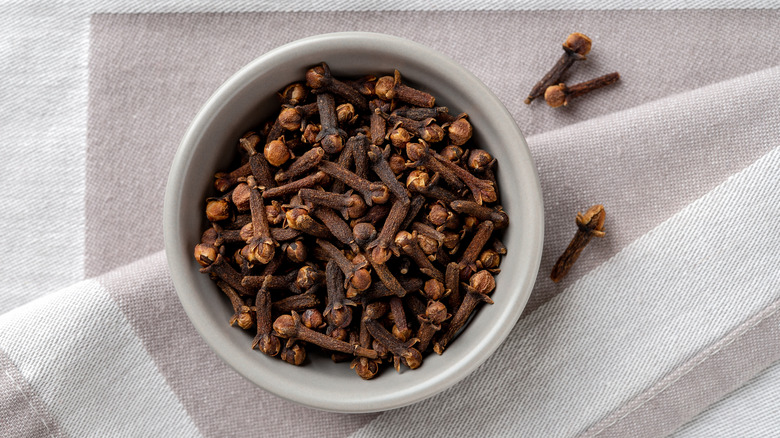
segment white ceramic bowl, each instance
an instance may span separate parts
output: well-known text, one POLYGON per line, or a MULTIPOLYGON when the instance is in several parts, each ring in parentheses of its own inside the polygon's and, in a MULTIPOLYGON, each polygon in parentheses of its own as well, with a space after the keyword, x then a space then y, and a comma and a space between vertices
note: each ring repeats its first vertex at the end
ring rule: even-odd
POLYGON ((420 44, 392 36, 368 33, 336 33, 316 36, 293 42, 262 55, 229 78, 210 98, 192 122, 177 151, 167 182, 164 210, 165 245, 171 276, 183 307, 195 327, 211 348, 237 372, 264 389, 281 397, 313 408, 350 413, 380 411, 408 405, 440 392, 464 378, 490 356, 507 336, 521 314, 533 286, 541 257, 543 234, 543 206, 538 176, 526 143, 516 123, 502 104, 480 80, 444 55, 420 44), (205 227, 204 199, 213 194, 213 174, 226 168, 234 157, 237 139, 246 131, 275 114, 279 107, 276 92, 292 81, 302 80, 306 69, 323 61, 327 62, 336 76, 359 76, 370 73, 401 71, 404 79, 432 93, 440 105, 448 106, 451 113, 467 112, 474 127, 474 141, 498 159, 498 176, 501 201, 510 218, 510 226, 503 237, 508 253, 502 261, 496 289, 491 296, 495 304, 482 306, 465 330, 450 345, 442 356, 430 353, 417 370, 402 369, 400 374, 388 368, 371 381, 362 381, 346 363, 333 363, 330 359, 309 355, 312 362, 298 368, 249 348, 254 330, 246 331, 227 325, 233 308, 207 275, 199 273, 192 251, 205 227))

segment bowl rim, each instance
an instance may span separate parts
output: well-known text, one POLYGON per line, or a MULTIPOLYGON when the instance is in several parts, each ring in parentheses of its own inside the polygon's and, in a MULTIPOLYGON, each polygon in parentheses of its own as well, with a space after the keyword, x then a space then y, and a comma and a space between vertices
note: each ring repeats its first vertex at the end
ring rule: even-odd
POLYGON ((241 375, 261 388, 287 400, 321 410, 344 413, 360 413, 384 411, 412 404, 434 395, 452 386, 470 374, 494 353, 507 337, 521 315, 535 283, 541 260, 544 231, 544 211, 540 184, 536 166, 525 139, 511 114, 491 90, 474 75, 449 57, 427 46, 399 37, 379 33, 363 32, 337 32, 312 36, 290 42, 269 51, 245 65, 224 82, 206 101, 188 127, 176 151, 167 180, 164 200, 163 227, 166 256, 174 288, 188 318, 201 337, 222 360, 241 375), (513 298, 514 308, 501 313, 501 317, 486 336, 488 341, 478 345, 456 364, 422 385, 398 392, 379 400, 323 400, 302 392, 287 391, 271 379, 261 380, 247 365, 231 360, 227 346, 211 332, 201 317, 208 312, 201 303, 188 299, 194 286, 185 271, 196 269, 190 256, 185 258, 180 251, 187 244, 177 230, 180 219, 179 197, 184 177, 192 158, 189 153, 205 132, 210 120, 224 107, 226 102, 268 65, 304 47, 311 49, 339 44, 353 43, 370 41, 397 55, 414 53, 437 65, 436 69, 447 69, 458 75, 458 80, 465 82, 461 87, 480 92, 480 99, 489 100, 485 105, 494 108, 496 113, 490 115, 506 125, 517 139, 517 147, 506 147, 507 151, 522 168, 515 168, 529 191, 523 207, 527 214, 529 236, 523 235, 529 250, 529 263, 519 269, 525 272, 522 283, 512 286, 520 291, 519 296, 513 298))

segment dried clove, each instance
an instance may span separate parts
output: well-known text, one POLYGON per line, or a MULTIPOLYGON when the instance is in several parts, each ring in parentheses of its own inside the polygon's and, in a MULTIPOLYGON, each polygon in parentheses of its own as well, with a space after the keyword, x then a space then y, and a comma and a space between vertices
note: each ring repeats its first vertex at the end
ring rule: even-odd
POLYGON ((364 111, 368 109, 366 99, 356 90, 345 83, 333 77, 327 64, 323 62, 320 66, 313 67, 306 72, 306 84, 317 92, 330 92, 340 96, 349 102, 357 109, 364 111))
POLYGON ((380 99, 387 100, 398 99, 416 106, 423 107, 433 107, 435 103, 435 98, 431 95, 427 93, 410 87, 401 83, 401 75, 399 71, 395 70, 393 76, 388 76, 380 77, 376 82, 375 89, 375 93, 380 99))
POLYGON ((502 210, 497 210, 479 204, 475 202, 463 200, 456 200, 449 203, 450 207, 456 212, 472 216, 481 221, 491 221, 493 224, 495 229, 502 229, 507 227, 509 222, 508 215, 502 210))
POLYGON ((389 189, 383 184, 371 182, 342 167, 335 163, 328 161, 322 161, 319 166, 320 170, 331 176, 343 182, 357 191, 363 196, 366 205, 370 206, 375 203, 382 204, 388 201, 390 193, 389 189))
POLYGON ((225 192, 226 191, 239 182, 239 180, 245 178, 251 174, 251 168, 248 162, 233 171, 228 173, 220 172, 215 174, 215 180, 214 184, 216 189, 221 192, 225 192))
POLYGON ((323 148, 319 147, 314 147, 299 157, 285 170, 279 171, 275 176, 275 180, 278 182, 286 181, 299 176, 305 173, 318 165, 325 155, 323 148))
POLYGON ((384 152, 377 146, 372 145, 368 152, 368 156, 371 161, 373 170, 380 178, 397 199, 396 202, 400 202, 408 204, 410 202, 407 191, 401 183, 399 183, 387 160, 389 156, 390 150, 389 145, 384 152))
POLYGON ((566 106, 572 98, 581 96, 592 91, 612 84, 618 81, 620 77, 619 73, 613 72, 584 82, 573 85, 569 87, 562 83, 548 87, 545 92, 544 97, 549 106, 553 107, 566 106))
POLYGON ((407 342, 403 343, 396 338, 383 327, 378 321, 366 318, 364 318, 364 322, 369 333, 393 355, 394 359, 394 368, 400 373, 400 364, 402 363, 411 369, 415 369, 422 365, 422 354, 411 346, 418 340, 414 338, 407 342))
POLYGON ((330 260, 326 265, 327 303, 322 315, 327 318, 329 325, 335 328, 346 328, 352 322, 352 309, 348 306, 356 304, 346 298, 344 286, 343 275, 338 265, 334 260, 330 260))
POLYGON ((310 216, 308 211, 306 208, 298 207, 294 207, 287 210, 285 213, 287 225, 291 228, 301 231, 306 234, 319 238, 327 239, 331 237, 332 235, 328 228, 324 225, 316 221, 310 216))
POLYGON ((308 188, 322 185, 328 182, 329 178, 324 172, 316 172, 300 179, 288 183, 284 185, 267 189, 262 192, 262 198, 268 198, 281 197, 296 193, 303 188, 308 188))
POLYGON ((400 228, 400 226, 405 218, 409 207, 409 203, 395 202, 392 206, 389 214, 377 238, 372 242, 367 245, 367 249, 371 251, 371 259, 378 263, 384 263, 391 257, 393 248, 392 246, 393 238, 400 228))
POLYGON ((243 136, 239 141, 240 146, 245 149, 249 156, 248 164, 250 165, 251 173, 254 177, 261 187, 268 188, 273 187, 276 185, 271 173, 270 167, 263 154, 257 152, 256 148, 260 141, 260 137, 255 133, 250 131, 243 136))
POLYGON ((245 304, 238 294, 233 288, 223 281, 218 281, 217 284, 218 288, 224 292, 228 297, 234 310, 234 314, 230 319, 229 323, 231 326, 237 323, 239 327, 245 330, 251 328, 254 324, 254 319, 252 315, 250 307, 245 304))
POLYGON ((458 332, 465 324, 473 311, 480 302, 485 302, 492 305, 493 301, 488 296, 495 288, 495 281, 490 273, 486 271, 479 271, 473 275, 468 285, 464 285, 467 291, 463 300, 454 316, 446 332, 434 345, 434 351, 438 354, 442 354, 445 348, 458 332))
POLYGON ((459 267, 461 270, 461 279, 465 279, 470 277, 472 272, 476 271, 476 260, 480 253, 492 234, 494 227, 492 221, 484 221, 479 224, 477 230, 468 246, 465 250, 459 262, 459 267))
MULTIPOLYGON (((278 338, 273 334, 271 318, 272 306, 270 292, 265 284, 258 290, 255 303, 257 327, 257 333, 252 343, 252 348, 257 348, 262 352, 270 356, 276 356, 279 352, 281 348, 281 344, 278 338)), ((268 281, 268 277, 266 277, 266 282, 268 281)))
POLYGON ((453 193, 436 185, 438 178, 438 173, 432 179, 428 173, 420 170, 412 170, 407 177, 407 188, 411 191, 422 195, 428 198, 441 201, 448 205, 452 202, 457 200, 459 198, 453 193))
POLYGON ((346 353, 371 359, 375 359, 379 357, 376 351, 361 346, 348 343, 310 329, 303 325, 297 312, 293 311, 290 315, 283 315, 277 318, 273 325, 273 329, 276 335, 288 339, 294 339, 320 346, 322 348, 328 350, 346 353))
POLYGON ((369 287, 371 283, 371 279, 370 272, 365 268, 369 263, 365 260, 355 260, 351 261, 337 248, 329 242, 321 239, 317 239, 317 244, 329 255, 332 260, 336 262, 344 274, 345 278, 344 283, 345 288, 350 286, 359 291, 363 291, 369 287))
POLYGON ((317 94, 317 102, 319 110, 321 129, 315 140, 320 143, 325 152, 332 154, 340 152, 344 146, 344 140, 346 133, 338 127, 338 123, 335 105, 335 101, 332 95, 327 93, 317 94))
POLYGON ((279 244, 271 237, 264 204, 263 199, 253 177, 248 177, 247 182, 250 192, 250 205, 252 216, 253 237, 248 243, 249 248, 247 258, 248 262, 257 262, 263 264, 267 264, 273 257, 275 253, 275 249, 279 244))
POLYGON ((583 214, 578 212, 576 218, 577 230, 573 238, 564 252, 559 258, 553 268, 551 275, 551 279, 555 282, 560 281, 568 272, 579 257, 582 251, 589 242, 592 237, 604 237, 605 233, 603 230, 605 219, 605 211, 603 205, 598 204, 591 207, 583 214))
POLYGON ((379 99, 375 99, 369 102, 370 118, 370 131, 372 143, 378 146, 382 144, 386 134, 387 125, 385 120, 380 113, 385 113, 389 111, 391 106, 390 104, 379 99))
POLYGON ((347 193, 341 194, 306 188, 303 188, 298 192, 301 199, 304 203, 327 207, 340 211, 344 219, 352 219, 357 218, 363 215, 367 208, 366 204, 362 197, 349 191, 347 193))
POLYGON ((421 352, 425 352, 428 348, 429 344, 433 337, 442 327, 442 323, 449 319, 452 315, 448 313, 445 305, 438 301, 430 301, 427 306, 424 314, 418 314, 417 317, 420 324, 416 337, 420 340, 418 347, 421 352))
POLYGON ((406 231, 400 231, 395 238, 395 244, 418 265, 419 271, 430 277, 438 280, 442 282, 444 281, 444 276, 432 263, 422 251, 417 242, 417 237, 416 232, 410 233, 406 231))

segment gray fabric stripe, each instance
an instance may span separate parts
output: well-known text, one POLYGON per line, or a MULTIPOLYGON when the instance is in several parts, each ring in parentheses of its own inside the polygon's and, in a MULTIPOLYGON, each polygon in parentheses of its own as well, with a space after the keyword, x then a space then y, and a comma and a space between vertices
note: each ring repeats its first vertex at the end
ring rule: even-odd
MULTIPOLYGON (((342 30, 361 30, 391 33, 413 39, 448 54, 477 75, 501 98, 528 136, 621 110, 668 95, 780 64, 780 53, 770 49, 780 44, 780 34, 772 30, 780 15, 777 11, 546 11, 542 12, 450 12, 194 14, 94 15, 91 23, 90 76, 86 200, 86 277, 98 275, 162 248, 161 218, 163 191, 168 168, 182 134, 199 107, 224 79, 250 60, 276 46, 304 36, 342 30), (620 84, 577 101, 570 108, 554 110, 536 102, 531 108, 521 103, 528 89, 558 57, 562 40, 573 27, 594 37, 594 47, 588 61, 577 66, 570 79, 578 82, 617 69, 624 76, 620 84), (659 44, 658 35, 667 35, 667 43, 659 44)), ((555 184, 555 175, 541 169, 548 187, 567 191, 559 195, 544 193, 549 206, 562 194, 570 201, 559 209, 547 211, 566 220, 566 227, 555 232, 559 224, 552 222, 549 237, 558 232, 568 234, 574 212, 593 202, 582 189, 555 184)), ((750 148, 747 159, 690 166, 691 175, 705 173, 721 180, 767 151, 750 148)), ((532 146, 540 164, 552 167, 562 149, 534 139, 532 146)), ((659 217, 666 217, 704 192, 681 192, 675 206, 655 205, 659 217)), ((688 184, 688 175, 669 174, 669 185, 688 184)), ((560 241, 549 240, 556 253, 569 237, 560 236, 560 241)), ((567 175, 592 171, 588 168, 563 169, 567 175)), ((598 157, 620 150, 598 150, 598 157)), ((564 152, 577 154, 577 144, 564 152)), ((631 139, 626 139, 626 149, 633 147, 631 139)), ((649 157, 656 158, 654 151, 646 151, 649 157)))
POLYGON ((776 301, 714 344, 692 358, 647 390, 587 430, 581 437, 655 437, 669 434, 709 406, 739 387, 780 358, 780 301, 776 301))
POLYGON ((366 424, 377 415, 344 415, 325 412, 302 407, 265 392, 240 376, 219 359, 203 341, 188 320, 178 300, 169 277, 163 251, 101 276, 98 280, 116 302, 139 337, 158 368, 200 431, 205 436, 241 436, 257 434, 264 436, 306 436, 343 437, 366 424))
POLYGON ((65 436, 57 423, 50 414, 47 408, 4 351, 0 348, 0 437, 16 438, 25 437, 61 437, 65 436))

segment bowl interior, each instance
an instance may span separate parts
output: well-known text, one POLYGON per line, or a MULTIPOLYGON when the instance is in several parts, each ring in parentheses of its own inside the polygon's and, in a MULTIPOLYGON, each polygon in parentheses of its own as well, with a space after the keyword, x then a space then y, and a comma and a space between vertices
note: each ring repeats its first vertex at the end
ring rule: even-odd
POLYGON ((372 412, 404 406, 432 395, 454 384, 483 362, 505 338, 519 317, 531 291, 539 265, 543 233, 542 202, 536 170, 524 139, 513 119, 497 98, 475 77, 446 56, 411 41, 385 35, 362 33, 341 33, 317 36, 294 42, 265 54, 236 73, 212 96, 192 123, 177 152, 169 177, 165 200, 164 223, 166 251, 173 281, 183 306, 193 324, 205 340, 222 359, 250 381, 279 396, 314 408, 343 412, 372 412), (322 61, 327 62, 336 76, 354 76, 401 71, 402 77, 435 95, 438 105, 448 106, 451 113, 467 112, 474 127, 474 142, 498 158, 498 176, 501 201, 511 220, 503 240, 509 251, 502 263, 492 306, 483 306, 467 327, 442 356, 428 354, 422 367, 413 371, 403 368, 400 374, 388 368, 371 381, 363 381, 344 363, 337 364, 323 357, 310 357, 304 367, 295 367, 249 348, 253 332, 227 326, 232 309, 224 296, 206 275, 200 273, 191 253, 205 227, 204 198, 214 195, 212 174, 226 169, 234 157, 238 137, 277 113, 279 107, 276 92, 291 82, 302 80, 306 69, 322 61))

